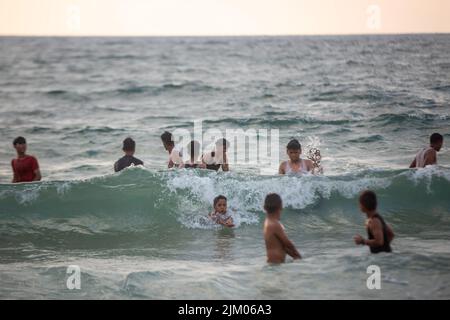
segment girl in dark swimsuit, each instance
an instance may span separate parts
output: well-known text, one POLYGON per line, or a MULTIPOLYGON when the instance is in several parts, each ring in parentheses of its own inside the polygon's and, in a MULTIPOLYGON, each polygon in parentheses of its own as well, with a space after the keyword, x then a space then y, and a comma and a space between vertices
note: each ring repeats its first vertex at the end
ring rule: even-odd
POLYGON ((394 237, 394 234, 391 228, 387 225, 382 217, 377 213, 377 200, 376 195, 373 191, 367 190, 360 195, 359 201, 360 205, 360 210, 366 214, 368 219, 366 225, 368 235, 368 239, 364 239, 361 235, 356 235, 354 238, 355 244, 360 245, 368 245, 370 249, 371 253, 388 252, 392 252, 390 244, 394 237))

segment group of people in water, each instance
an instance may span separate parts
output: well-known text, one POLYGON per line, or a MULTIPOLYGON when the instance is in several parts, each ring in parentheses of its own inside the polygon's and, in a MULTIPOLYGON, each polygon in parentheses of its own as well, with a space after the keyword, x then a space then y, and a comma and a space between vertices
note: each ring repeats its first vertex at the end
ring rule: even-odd
MULTIPOLYGON (((229 171, 227 152, 230 145, 226 138, 217 140, 213 149, 200 154, 200 142, 193 140, 186 146, 188 151, 187 160, 183 156, 183 149, 175 145, 173 137, 170 132, 165 131, 161 136, 162 143, 169 156, 167 164, 167 168, 196 168, 200 169, 229 171)), ((280 221, 281 214, 283 207, 281 198, 278 194, 270 193, 265 197, 264 206, 266 217, 264 224, 264 236, 267 253, 267 262, 272 263, 280 263, 285 261, 286 255, 290 256, 294 259, 300 259, 301 255, 287 236, 284 228, 280 221)), ((388 252, 392 251, 390 244, 394 237, 394 232, 377 211, 377 196, 372 190, 365 190, 360 194, 359 201, 360 210, 366 215, 367 219, 365 227, 368 235, 367 239, 358 234, 354 236, 354 244, 369 246, 371 253, 388 252)), ((11 161, 13 173, 12 183, 40 181, 41 175, 37 159, 33 156, 26 153, 27 147, 26 138, 18 137, 12 142, 18 156, 11 161)), ((298 140, 294 139, 287 144, 286 151, 289 159, 280 164, 278 173, 282 175, 300 175, 320 172, 318 161, 314 161, 314 156, 310 159, 302 159, 302 147, 298 140)), ((430 145, 419 150, 409 168, 420 168, 437 164, 437 153, 441 150, 443 143, 443 135, 434 132, 430 137, 430 145)), ((213 202, 213 210, 208 216, 213 222, 230 228, 234 227, 234 221, 227 207, 227 198, 223 195, 218 195, 213 202)), ((126 138, 123 142, 123 148, 124 156, 114 163, 114 171, 118 172, 130 166, 144 165, 143 161, 135 157, 136 143, 132 138, 126 138)), ((321 154, 316 150, 312 154, 321 154)))

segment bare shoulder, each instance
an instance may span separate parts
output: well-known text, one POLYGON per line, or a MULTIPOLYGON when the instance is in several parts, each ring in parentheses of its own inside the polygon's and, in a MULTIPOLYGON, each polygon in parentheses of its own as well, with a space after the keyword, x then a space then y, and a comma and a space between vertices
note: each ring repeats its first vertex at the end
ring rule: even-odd
POLYGON ((268 230, 275 231, 282 228, 279 222, 270 219, 266 219, 265 222, 265 228, 268 230))

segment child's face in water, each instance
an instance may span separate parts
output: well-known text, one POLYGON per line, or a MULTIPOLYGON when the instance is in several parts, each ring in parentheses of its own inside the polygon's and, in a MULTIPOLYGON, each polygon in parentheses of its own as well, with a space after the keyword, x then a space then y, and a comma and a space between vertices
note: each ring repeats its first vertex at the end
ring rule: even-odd
POLYGON ((287 149, 287 153, 291 161, 298 161, 300 159, 301 151, 300 149, 287 149))
POLYGON ((222 213, 220 214, 226 213, 227 209, 227 204, 226 200, 222 199, 220 199, 217 203, 215 207, 215 211, 218 213, 222 213))

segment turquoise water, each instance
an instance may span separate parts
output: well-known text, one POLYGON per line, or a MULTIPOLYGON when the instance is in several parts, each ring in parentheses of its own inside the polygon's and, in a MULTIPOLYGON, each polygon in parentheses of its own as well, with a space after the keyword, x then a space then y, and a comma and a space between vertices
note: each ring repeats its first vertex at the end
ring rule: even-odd
POLYGON ((439 155, 440 166, 414 171, 406 169, 419 148, 426 145, 429 134, 437 130, 449 139, 450 92, 448 51, 450 36, 417 35, 411 36, 222 38, 0 38, 0 131, 4 148, 0 148, 0 298, 101 299, 109 298, 214 299, 329 299, 354 298, 389 299, 450 298, 450 154, 445 144, 439 155), (291 137, 298 137, 303 144, 321 148, 325 176, 281 177, 275 173, 262 175, 252 166, 235 164, 231 172, 165 171, 166 155, 158 137, 163 130, 192 129, 194 120, 203 120, 203 128, 280 129, 280 159, 286 159, 283 147, 291 137), (262 231, 262 202, 268 191, 281 193, 285 207, 281 222, 305 259, 280 266, 267 266, 262 231), (364 219, 357 206, 357 194, 368 187, 379 195, 380 211, 396 232, 392 254, 370 255, 367 248, 354 246, 352 235, 364 232, 364 219), (11 185, 10 159, 15 156, 10 141, 19 134, 28 138, 30 153, 38 156, 44 179, 39 183, 11 185), (215 195, 224 193, 235 212, 236 228, 228 231, 211 224, 205 219, 215 195), (121 141, 131 135, 137 142, 137 156, 145 161, 145 168, 132 168, 116 175, 111 172, 114 161, 121 156, 121 141), (368 290, 366 286, 368 265, 381 267, 382 290, 368 290), (68 290, 66 285, 68 265, 81 267, 81 290, 68 290))

